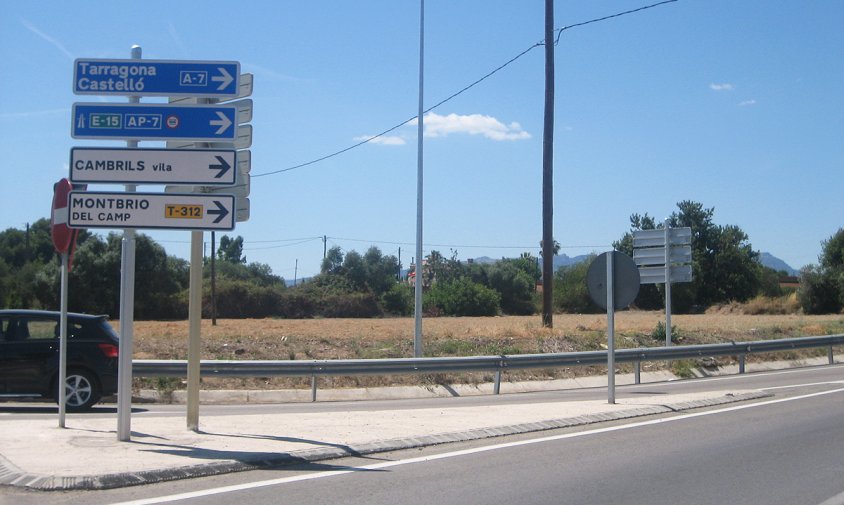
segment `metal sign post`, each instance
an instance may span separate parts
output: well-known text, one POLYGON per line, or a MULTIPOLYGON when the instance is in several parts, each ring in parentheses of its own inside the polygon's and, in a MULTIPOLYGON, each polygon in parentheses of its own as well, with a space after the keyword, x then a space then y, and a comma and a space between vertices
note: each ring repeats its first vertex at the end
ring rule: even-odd
POLYGON ((66 400, 67 352, 67 323, 68 301, 68 283, 69 253, 66 251, 61 254, 61 270, 60 274, 61 278, 60 299, 60 348, 58 389, 57 393, 59 406, 59 428, 66 428, 66 400))
MULTIPOLYGON (((199 379, 199 323, 201 319, 201 292, 202 230, 232 230, 236 221, 248 220, 249 214, 249 151, 237 152, 250 146, 252 141, 251 125, 241 125, 252 120, 252 100, 244 99, 222 104, 218 102, 248 97, 252 91, 252 75, 241 76, 239 62, 216 61, 142 60, 140 46, 132 46, 131 59, 77 59, 74 63, 73 92, 78 95, 127 95, 129 103, 73 103, 71 137, 79 139, 126 140, 126 148, 72 148, 70 168, 71 179, 78 182, 125 184, 125 192, 71 192, 66 212, 69 226, 77 228, 122 228, 120 319, 120 348, 118 378, 118 440, 130 441, 136 228, 192 230, 192 259, 190 305, 190 356, 197 366, 189 372, 189 410, 195 410, 199 379), (183 184, 188 189, 180 192, 136 193, 136 184, 183 184), (138 141, 167 140, 167 149, 138 148, 138 141), (170 103, 140 103, 140 96, 170 97, 170 103), (228 186, 229 192, 217 193, 218 186, 228 186), (208 192, 196 192, 195 187, 211 188, 208 192)), ((189 425, 196 429, 196 414, 189 414, 189 425)))
POLYGON ((671 346, 672 343, 671 330, 671 262, 670 231, 668 218, 666 218, 664 222, 665 244, 664 264, 665 272, 665 296, 666 318, 665 337, 666 335, 666 346, 671 346))
POLYGON ((606 280, 607 290, 606 301, 607 305, 608 339, 608 404, 615 404, 615 346, 614 323, 615 302, 614 283, 614 254, 608 254, 606 258, 606 280))
POLYGON ((60 428, 66 427, 66 386, 67 354, 67 300, 69 259, 75 245, 76 231, 68 228, 68 196, 72 186, 68 179, 63 179, 54 185, 54 191, 51 215, 51 237, 54 247, 61 257, 60 276, 61 280, 60 293, 59 374, 57 385, 56 397, 59 405, 59 413, 58 424, 60 428))
POLYGON ((641 281, 635 264, 629 256, 617 251, 611 251, 600 255, 591 263, 587 271, 586 283, 590 298, 598 305, 607 310, 608 328, 608 351, 607 356, 608 378, 608 403, 615 404, 615 349, 614 316, 615 310, 624 308, 634 301, 639 291, 641 281))
POLYGON ((674 228, 669 228, 669 220, 665 219, 663 229, 639 230, 633 232, 634 260, 638 266, 642 284, 650 284, 665 283, 666 326, 665 330, 666 338, 666 347, 672 344, 671 326, 671 284, 675 282, 692 282, 692 252, 691 248, 692 232, 690 227, 674 228))
MULTIPOLYGON (((118 360, 118 395, 117 412, 118 418, 117 435, 118 441, 130 441, 131 437, 132 366, 134 319, 135 250, 135 229, 124 228, 121 244, 121 265, 119 322, 120 342, 120 348, 118 360)), ((142 56, 142 48, 135 44, 131 49, 131 56, 133 60, 140 60, 142 56)), ((125 145, 129 148, 135 148, 139 145, 137 140, 127 140, 125 145)), ((140 102, 140 96, 129 96, 129 103, 136 104, 140 102)), ((136 191, 136 185, 125 185, 125 192, 131 193, 136 191)))

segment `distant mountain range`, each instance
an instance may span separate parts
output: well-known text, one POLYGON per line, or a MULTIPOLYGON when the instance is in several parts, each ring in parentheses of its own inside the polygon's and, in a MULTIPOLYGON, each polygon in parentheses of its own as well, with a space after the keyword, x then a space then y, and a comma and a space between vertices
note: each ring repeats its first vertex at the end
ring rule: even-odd
MULTIPOLYGON (((799 275, 799 271, 790 266, 783 260, 774 256, 767 252, 761 252, 759 260, 762 265, 773 269, 777 271, 785 271, 788 275, 795 276, 799 275)), ((565 254, 554 256, 553 266, 555 270, 564 267, 580 263, 588 259, 590 255, 579 255, 574 257, 570 257, 565 254)), ((499 260, 485 256, 472 259, 475 263, 490 264, 494 263, 499 260)))
POLYGON ((761 252, 759 259, 760 263, 765 266, 773 269, 777 271, 784 271, 788 273, 788 275, 795 276, 799 276, 799 270, 795 269, 786 263, 785 261, 778 258, 767 252, 761 252))

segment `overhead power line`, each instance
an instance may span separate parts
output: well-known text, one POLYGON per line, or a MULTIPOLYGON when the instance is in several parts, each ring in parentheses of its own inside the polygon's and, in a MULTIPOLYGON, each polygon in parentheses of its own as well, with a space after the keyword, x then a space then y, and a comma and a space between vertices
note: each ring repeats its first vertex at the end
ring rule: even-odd
MULTIPOLYGON (((252 175, 253 178, 279 174, 318 163, 345 153, 390 133, 418 118, 418 114, 384 131, 337 151, 307 162, 281 169, 252 175)), ((423 111, 423 115, 434 110, 471 89, 524 56, 537 47, 544 46, 544 40, 534 44, 495 69, 451 95, 423 111)), ((626 11, 562 27, 556 30, 557 34, 554 45, 558 44, 563 31, 596 23, 643 11, 678 1, 679 0, 665 0, 657 3, 626 11)))

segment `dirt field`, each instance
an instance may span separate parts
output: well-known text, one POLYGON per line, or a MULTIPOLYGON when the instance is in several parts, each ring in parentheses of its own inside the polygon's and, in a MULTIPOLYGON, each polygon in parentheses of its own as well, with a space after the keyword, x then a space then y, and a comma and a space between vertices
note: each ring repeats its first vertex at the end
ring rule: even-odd
MULTIPOLYGON (((382 319, 240 320, 219 320, 215 327, 210 320, 202 320, 202 359, 292 360, 300 359, 385 358, 409 357, 413 355, 414 318, 386 318, 382 319)), ((426 356, 487 355, 585 351, 606 348, 606 315, 592 315, 555 315, 553 329, 542 328, 540 316, 472 318, 428 318, 423 321, 423 347, 426 356)), ((676 344, 692 344, 758 340, 844 333, 844 316, 765 315, 715 314, 673 315, 672 320, 676 344)), ((169 322, 135 321, 135 359, 187 359, 188 321, 169 322)), ((627 311, 616 314, 617 347, 622 348, 657 346, 665 343, 654 336, 658 323, 664 322, 664 312, 627 311)), ((487 381, 490 377, 462 374, 437 376, 355 377, 326 379, 335 387, 487 381)), ((203 380, 203 388, 267 388, 310 387, 308 378, 265 378, 243 379, 218 378, 203 380)), ((603 373, 598 369, 577 368, 562 370, 531 370, 507 375, 509 380, 567 377, 592 373, 603 373)), ((180 389, 183 381, 176 379, 141 379, 136 386, 164 389, 180 389)), ((820 355, 821 350, 780 356, 776 359, 795 359, 804 355, 820 355)), ((654 363, 646 366, 656 369, 664 364, 654 363)), ((112 326, 119 329, 119 321, 113 321, 112 326)), ((676 362, 673 367, 690 365, 676 362)))

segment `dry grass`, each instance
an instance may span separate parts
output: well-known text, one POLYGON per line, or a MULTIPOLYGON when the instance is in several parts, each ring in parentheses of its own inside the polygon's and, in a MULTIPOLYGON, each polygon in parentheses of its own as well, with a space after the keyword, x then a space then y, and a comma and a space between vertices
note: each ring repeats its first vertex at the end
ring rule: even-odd
MULTIPOLYGON (((239 320, 218 320, 216 327, 208 320, 202 320, 202 359, 240 359, 263 360, 372 358, 410 357, 413 353, 414 322, 412 318, 387 318, 383 319, 239 320)), ((606 315, 554 315, 554 328, 542 328, 539 316, 515 316, 480 318, 428 318, 423 323, 425 356, 476 355, 580 351, 600 349, 606 339, 606 315)), ((720 312, 697 315, 673 315, 672 324, 683 345, 844 333, 844 317, 837 315, 822 316, 786 315, 744 315, 724 309, 720 312)), ((188 325, 186 321, 172 322, 136 321, 134 327, 135 338, 134 355, 135 359, 185 359, 187 355, 188 325)), ((636 347, 662 345, 650 336, 658 323, 665 320, 663 312, 627 311, 618 313, 615 318, 618 347, 636 347)), ((360 377, 336 378, 331 381, 334 387, 432 383, 456 381, 471 382, 487 381, 488 377, 463 374, 451 377, 360 377)), ((204 388, 258 388, 305 387, 310 384, 307 378, 224 379, 204 380, 204 388)), ((582 369, 527 371, 509 375, 511 380, 566 377, 591 372, 582 369)), ((113 326, 119 329, 119 322, 113 321, 113 326)), ((149 380, 139 385, 150 386, 149 380)))

